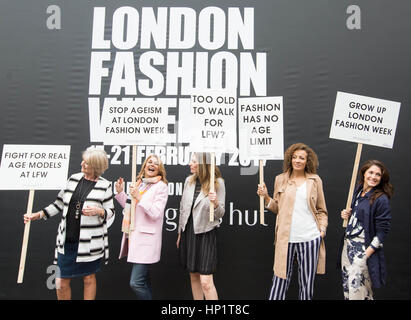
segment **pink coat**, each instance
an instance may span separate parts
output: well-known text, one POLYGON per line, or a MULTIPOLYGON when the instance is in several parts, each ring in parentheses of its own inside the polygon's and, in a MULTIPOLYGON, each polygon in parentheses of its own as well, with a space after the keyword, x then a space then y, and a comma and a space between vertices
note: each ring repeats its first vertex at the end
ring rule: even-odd
MULTIPOLYGON (((130 241, 123 235, 120 252, 119 259, 128 256, 127 261, 133 263, 139 263, 150 264, 160 261, 162 241, 162 232, 164 212, 168 197, 168 187, 164 182, 160 181, 151 186, 143 195, 141 201, 137 204, 135 212, 135 230, 131 232, 130 241)), ((124 208, 126 204, 127 196, 123 191, 115 196, 120 205, 124 208)))

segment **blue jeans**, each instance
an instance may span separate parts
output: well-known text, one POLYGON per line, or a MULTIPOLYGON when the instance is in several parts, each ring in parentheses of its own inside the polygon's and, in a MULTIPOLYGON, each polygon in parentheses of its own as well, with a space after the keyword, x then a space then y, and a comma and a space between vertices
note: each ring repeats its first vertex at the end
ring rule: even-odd
POLYGON ((130 286, 137 296, 138 300, 152 300, 152 292, 150 279, 149 272, 149 264, 133 264, 130 281, 130 286))

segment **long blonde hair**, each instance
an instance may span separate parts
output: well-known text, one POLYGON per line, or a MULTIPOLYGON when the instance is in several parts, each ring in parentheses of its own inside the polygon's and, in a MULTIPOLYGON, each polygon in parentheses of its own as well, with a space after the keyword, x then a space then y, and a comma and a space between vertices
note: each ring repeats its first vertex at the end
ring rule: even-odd
POLYGON ((168 184, 168 182, 166 178, 166 171, 164 165, 159 156, 155 154, 152 154, 147 157, 142 165, 141 169, 138 175, 137 176, 137 180, 140 179, 142 179, 144 177, 145 169, 147 163, 150 158, 153 157, 157 159, 158 163, 158 171, 162 181, 166 184, 168 184))
MULTIPOLYGON (((210 190, 211 165, 206 153, 195 153, 193 154, 196 158, 198 163, 198 168, 197 172, 191 176, 190 183, 195 183, 196 179, 199 179, 203 193, 208 194, 210 190)), ((217 179, 222 177, 221 173, 218 167, 219 166, 215 166, 215 172, 214 176, 215 182, 215 190, 217 190, 219 186, 217 179)))

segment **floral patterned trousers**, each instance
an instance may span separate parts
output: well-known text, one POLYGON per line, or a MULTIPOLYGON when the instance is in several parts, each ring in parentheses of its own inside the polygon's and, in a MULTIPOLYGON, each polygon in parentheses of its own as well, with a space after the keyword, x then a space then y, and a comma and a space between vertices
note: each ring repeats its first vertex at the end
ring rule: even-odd
POLYGON ((342 278, 344 297, 345 300, 373 300, 373 294, 371 286, 371 282, 368 270, 366 259, 363 232, 360 235, 353 238, 345 238, 343 247, 341 260, 342 270, 342 278))

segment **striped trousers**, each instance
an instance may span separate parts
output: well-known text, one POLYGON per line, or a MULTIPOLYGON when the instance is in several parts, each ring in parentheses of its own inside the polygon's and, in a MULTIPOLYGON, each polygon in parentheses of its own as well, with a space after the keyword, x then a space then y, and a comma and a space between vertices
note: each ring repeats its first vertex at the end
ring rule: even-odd
POLYGON ((319 237, 311 241, 298 243, 288 243, 287 264, 287 279, 280 278, 275 275, 274 274, 272 286, 269 296, 269 300, 285 300, 286 293, 288 289, 290 282, 293 269, 293 263, 295 255, 296 255, 298 263, 299 298, 299 300, 311 300, 313 295, 314 283, 318 263, 318 259, 321 237, 319 237))

